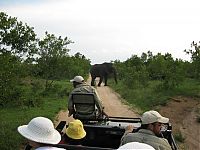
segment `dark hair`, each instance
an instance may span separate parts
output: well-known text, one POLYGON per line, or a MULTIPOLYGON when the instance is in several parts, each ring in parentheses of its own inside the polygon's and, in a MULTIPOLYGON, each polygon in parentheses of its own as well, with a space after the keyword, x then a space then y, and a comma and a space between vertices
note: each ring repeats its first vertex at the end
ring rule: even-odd
POLYGON ((81 84, 83 84, 75 81, 73 81, 73 85, 75 89, 77 85, 81 84))
POLYGON ((141 129, 147 129, 149 124, 141 124, 141 129))
POLYGON ((63 136, 66 143, 70 145, 82 145, 85 139, 85 137, 81 139, 73 139, 69 137, 65 134, 63 136))

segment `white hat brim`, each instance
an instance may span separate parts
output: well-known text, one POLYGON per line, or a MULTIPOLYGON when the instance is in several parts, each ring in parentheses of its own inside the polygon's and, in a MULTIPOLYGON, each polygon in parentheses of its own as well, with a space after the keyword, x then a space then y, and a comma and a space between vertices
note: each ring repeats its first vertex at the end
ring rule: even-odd
POLYGON ((158 122, 161 123, 168 123, 169 122, 169 118, 163 117, 162 117, 158 119, 158 122))
POLYGON ((40 143, 53 144, 58 144, 60 142, 61 138, 61 137, 60 133, 56 130, 54 128, 54 131, 51 137, 46 138, 37 136, 35 134, 34 136, 32 132, 30 132, 30 130, 26 127, 29 125, 22 125, 24 126, 19 126, 18 129, 18 131, 21 135, 30 140, 33 141, 40 143))
POLYGON ((70 82, 74 82, 74 79, 71 79, 70 82))
POLYGON ((134 142, 130 142, 128 143, 127 143, 119 147, 117 150, 123 150, 121 149, 126 150, 136 149, 135 150, 137 149, 138 150, 156 150, 151 146, 149 145, 144 143, 134 142))

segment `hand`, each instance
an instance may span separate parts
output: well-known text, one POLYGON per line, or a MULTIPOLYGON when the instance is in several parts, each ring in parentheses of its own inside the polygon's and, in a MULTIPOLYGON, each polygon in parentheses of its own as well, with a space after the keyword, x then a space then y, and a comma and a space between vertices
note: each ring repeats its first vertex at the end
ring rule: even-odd
POLYGON ((128 125, 125 129, 126 134, 127 133, 131 133, 133 131, 134 127, 133 125, 128 125))

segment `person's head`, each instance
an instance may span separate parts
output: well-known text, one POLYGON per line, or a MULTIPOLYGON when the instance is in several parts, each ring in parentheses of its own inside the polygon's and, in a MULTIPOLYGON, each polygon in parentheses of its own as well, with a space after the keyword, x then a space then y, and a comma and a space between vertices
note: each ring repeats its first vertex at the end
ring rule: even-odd
POLYGON ((141 118, 142 122, 142 126, 146 126, 147 128, 148 129, 155 133, 156 135, 160 135, 160 133, 162 125, 169 122, 169 119, 160 115, 157 111, 151 110, 152 111, 148 111, 144 113, 143 114, 141 118))
POLYGON ((127 143, 119 147, 117 150, 124 150, 122 149, 126 150, 130 149, 128 150, 135 149, 140 150, 138 149, 143 150, 156 150, 151 146, 149 145, 144 143, 134 142, 131 142, 127 143))
POLYGON ((72 81, 74 88, 79 84, 85 83, 84 82, 84 78, 81 76, 75 76, 73 80, 72 78, 70 81, 71 83, 72 81))
POLYGON ((40 145, 47 144, 57 144, 60 142, 61 138, 61 136, 59 132, 55 129, 54 130, 54 126, 51 120, 47 118, 43 117, 35 117, 37 118, 33 118, 28 124, 29 125, 23 125, 18 127, 18 132, 29 141, 29 145, 35 148, 38 147, 40 147, 40 145))
POLYGON ((84 139, 86 135, 86 133, 83 126, 82 122, 79 120, 77 119, 69 123, 68 127, 66 129, 67 140, 68 143, 73 145, 77 145, 81 144, 83 138, 84 139))

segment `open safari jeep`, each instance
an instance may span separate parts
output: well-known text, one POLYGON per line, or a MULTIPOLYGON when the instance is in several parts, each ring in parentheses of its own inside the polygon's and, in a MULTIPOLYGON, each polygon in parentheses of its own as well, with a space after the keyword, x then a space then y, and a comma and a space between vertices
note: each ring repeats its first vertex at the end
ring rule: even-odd
MULTIPOLYGON (((84 124, 84 128, 87 134, 82 146, 69 145, 65 144, 56 145, 57 147, 61 147, 66 149, 69 150, 83 150, 87 149, 92 150, 109 150, 116 149, 119 147, 121 138, 123 135, 125 131, 125 127, 131 123, 134 127, 134 131, 132 132, 137 132, 141 125, 141 121, 140 118, 135 118, 115 117, 110 117, 108 118, 100 121, 94 120, 88 120, 87 124, 84 124)), ((172 127, 169 123, 164 126, 166 127, 162 129, 161 136, 167 139, 172 148, 172 150, 177 150, 177 146, 175 142, 174 138, 172 134, 172 127)), ((55 128, 62 134, 64 128, 68 126, 68 125, 65 121, 61 121, 57 127, 55 128)))
MULTIPOLYGON (((60 144, 52 145, 56 147, 64 148, 67 150, 113 150, 118 148, 120 144, 121 137, 122 137, 125 131, 125 127, 131 123, 134 127, 134 131, 132 132, 137 132, 137 129, 141 127, 141 122, 140 118, 135 118, 115 117, 110 117, 103 120, 88 120, 86 124, 84 124, 84 128, 87 134, 85 139, 81 146, 65 144, 60 144)), ((166 124, 164 129, 163 127, 161 136, 167 139, 172 148, 172 150, 177 150, 177 146, 174 139, 172 132, 172 128, 171 124, 166 124)), ((68 125, 69 124, 65 121, 61 121, 56 128, 61 134, 62 136, 64 130, 68 125)), ((32 147, 28 146, 24 149, 26 150, 30 150, 31 148, 32 147)))
MULTIPOLYGON (((94 96, 91 94, 76 94, 72 96, 73 101, 76 112, 74 112, 73 117, 82 121, 86 132, 86 136, 81 146, 65 144, 57 144, 52 146, 64 148, 68 150, 86 150, 84 149, 93 150, 109 150, 116 149, 120 146, 120 142, 123 135, 125 131, 125 127, 131 124, 135 127, 134 128, 133 132, 137 132, 141 125, 141 119, 139 118, 114 117, 103 117, 99 118, 95 116, 95 107, 94 96), (81 105, 84 105, 86 109, 87 108, 91 107, 91 114, 84 114, 84 110, 79 112, 77 108, 81 105)), ((177 147, 174 139, 172 133, 172 127, 169 123, 165 125, 165 128, 162 128, 161 136, 167 139, 172 148, 172 150, 177 150, 177 147)), ((56 128, 61 134, 61 135, 65 135, 64 130, 68 125, 69 124, 65 121, 61 121, 56 128)), ((26 150, 28 150, 31 148, 27 145, 26 150)))

